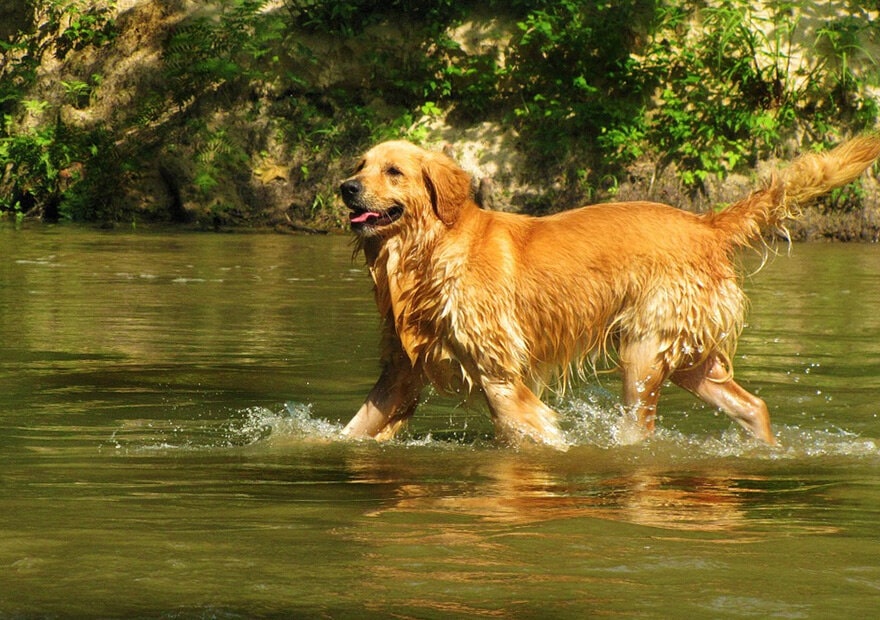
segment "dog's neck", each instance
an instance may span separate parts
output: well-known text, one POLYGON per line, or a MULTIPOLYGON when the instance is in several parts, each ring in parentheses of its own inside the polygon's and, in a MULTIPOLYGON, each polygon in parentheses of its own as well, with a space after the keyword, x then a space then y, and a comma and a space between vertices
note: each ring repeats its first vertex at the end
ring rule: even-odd
POLYGON ((363 252, 368 267, 372 268, 379 254, 383 244, 383 239, 376 236, 356 236, 354 243, 353 259, 358 253, 363 252))

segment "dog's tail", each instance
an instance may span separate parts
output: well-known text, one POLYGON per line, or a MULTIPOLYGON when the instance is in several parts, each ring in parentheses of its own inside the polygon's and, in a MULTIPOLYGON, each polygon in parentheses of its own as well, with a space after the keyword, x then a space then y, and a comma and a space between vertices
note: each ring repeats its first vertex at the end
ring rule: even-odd
POLYGON ((796 218, 800 213, 801 208, 817 197, 854 180, 866 170, 880 155, 880 134, 868 134, 853 139, 827 152, 802 155, 779 173, 773 175, 767 187, 738 202, 724 210, 708 216, 709 222, 736 245, 748 245, 760 237, 763 229, 779 227, 785 219, 796 218))

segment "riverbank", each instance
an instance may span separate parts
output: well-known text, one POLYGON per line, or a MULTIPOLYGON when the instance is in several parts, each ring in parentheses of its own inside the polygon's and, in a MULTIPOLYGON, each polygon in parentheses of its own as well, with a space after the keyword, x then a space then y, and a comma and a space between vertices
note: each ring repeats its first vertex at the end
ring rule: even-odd
MULTIPOLYGON (((772 170, 807 149, 825 148, 878 125, 880 12, 838 2, 787 8, 755 0, 709 3, 699 8, 625 3, 612 6, 530 0, 521 3, 428 1, 415 6, 243 0, 234 3, 181 0, 36 0, 25 7, 0 10, 0 38, 8 41, 0 78, 0 211, 5 217, 79 221, 121 227, 160 223, 201 230, 257 229, 302 232, 344 230, 347 212, 335 192, 361 152, 381 139, 402 138, 448 152, 473 176, 475 193, 484 207, 538 215, 610 200, 655 200, 696 212, 719 208, 753 191, 772 170)), ((880 203, 876 172, 806 212, 789 230, 798 239, 877 240, 880 203)))

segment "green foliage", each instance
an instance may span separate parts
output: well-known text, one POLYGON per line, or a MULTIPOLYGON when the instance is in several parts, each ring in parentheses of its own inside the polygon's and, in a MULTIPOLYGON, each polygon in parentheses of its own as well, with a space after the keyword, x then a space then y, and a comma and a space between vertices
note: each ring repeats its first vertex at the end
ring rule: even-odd
MULTIPOLYGON (((332 3, 305 2, 294 11, 299 27, 355 38, 372 35, 371 27, 403 20, 422 43, 416 57, 405 56, 402 47, 376 46, 369 94, 405 109, 397 119, 372 135, 374 139, 400 133, 399 126, 409 127, 404 135, 417 140, 427 137, 423 108, 433 115, 448 113, 447 121, 467 123, 491 118, 515 127, 536 169, 584 191, 595 185, 613 185, 622 167, 645 155, 675 164, 683 184, 696 188, 712 176, 721 176, 774 153, 795 129, 804 129, 814 140, 825 141, 830 128, 843 123, 855 130, 873 125, 878 116, 877 102, 865 93, 872 71, 852 71, 851 57, 871 58, 857 43, 878 26, 852 15, 829 21, 813 34, 800 23, 800 2, 771 1, 758 13, 747 0, 721 0, 709 4, 658 2, 643 0, 580 2, 573 0, 521 0, 513 3, 489 2, 486 11, 498 10, 512 19, 513 30, 493 48, 467 52, 449 33, 466 20, 487 18, 472 5, 442 1, 383 5, 355 0, 332 3), (813 36, 821 57, 797 58, 795 40, 813 36)), ((346 95, 360 104, 367 101, 350 92, 346 95)))
POLYGON ((69 19, 68 25, 61 28, 56 44, 58 56, 64 56, 70 50, 80 50, 90 46, 101 47, 113 41, 117 34, 115 22, 112 15, 116 0, 99 3, 91 2, 87 0, 35 0, 34 4, 39 7, 45 7, 48 11, 50 27, 63 23, 62 17, 69 19))
POLYGON ((61 80, 60 83, 64 91, 66 97, 70 104, 79 109, 83 109, 87 107, 91 101, 91 97, 94 88, 100 84, 102 80, 102 76, 98 74, 94 74, 91 78, 91 83, 76 79, 68 80, 70 81, 61 80))
POLYGON ((327 2, 319 0, 290 0, 287 5, 291 16, 297 26, 307 31, 345 37, 356 37, 372 26, 403 20, 424 24, 426 29, 436 32, 467 14, 468 10, 481 3, 467 0, 388 0, 384 2, 376 2, 372 0, 345 0, 333 2, 327 2))
POLYGON ((634 29, 650 15, 648 2, 637 1, 584 3, 567 0, 560 2, 534 2, 535 7, 518 24, 505 76, 505 99, 511 103, 513 115, 519 127, 543 154, 551 154, 570 142, 570 135, 584 142, 606 142, 620 132, 631 134, 643 109, 642 104, 646 83, 630 53, 635 37, 634 29))
POLYGON ((35 81, 37 68, 45 55, 50 54, 60 60, 64 59, 70 51, 83 49, 90 46, 100 47, 109 44, 116 37, 116 23, 112 16, 116 0, 96 2, 85 0, 27 0, 33 11, 34 31, 20 33, 10 41, 0 41, 0 46, 5 62, 0 65, 0 113, 11 113, 35 81))
MULTIPOLYGON (((50 54, 59 59, 65 58, 71 51, 109 44, 115 38, 114 2, 88 2, 84 0, 32 0, 35 32, 21 33, 11 41, 2 44, 7 62, 0 66, 0 110, 3 120, 0 133, 0 213, 11 212, 19 216, 28 212, 40 213, 44 218, 90 219, 107 215, 106 208, 112 201, 107 182, 118 168, 111 141, 101 130, 85 131, 65 126, 61 121, 57 104, 29 96, 41 58, 50 54)), ((100 83, 101 75, 92 75, 90 83, 75 79, 59 82, 67 101, 77 107, 87 106, 93 86, 100 83)))
POLYGON ((752 165, 755 159, 775 153, 785 136, 790 135, 799 123, 813 133, 814 140, 824 141, 829 121, 844 122, 856 131, 872 125, 878 116, 876 102, 865 94, 865 78, 857 79, 847 66, 846 58, 854 49, 858 33, 872 26, 866 22, 857 25, 850 17, 828 23, 817 35, 816 46, 824 40, 830 42, 818 63, 813 57, 795 58, 795 35, 807 36, 793 12, 798 2, 768 2, 764 12, 757 14, 746 0, 728 0, 698 11, 704 28, 696 35, 688 33, 688 12, 677 6, 661 6, 651 39, 645 51, 644 70, 660 88, 660 103, 648 117, 647 141, 665 160, 677 162, 680 176, 687 185, 697 185, 713 175, 721 176, 744 164, 752 165))
POLYGON ((235 141, 231 139, 226 130, 222 128, 212 130, 205 125, 197 134, 199 140, 196 145, 195 172, 193 180, 194 185, 206 198, 210 197, 211 191, 218 186, 222 177, 233 173, 237 169, 243 168, 247 161, 247 155, 235 141))
POLYGON ((248 80, 266 78, 267 66, 258 64, 281 36, 284 23, 277 19, 271 19, 263 12, 269 0, 234 0, 212 7, 216 13, 191 20, 178 27, 172 35, 165 49, 165 63, 169 94, 177 104, 182 106, 194 98, 219 89, 242 88, 248 80))
POLYGON ((114 205, 111 185, 106 182, 118 169, 111 140, 102 131, 84 132, 66 127, 60 121, 29 130, 12 131, 9 127, 11 120, 6 116, 6 131, 9 135, 0 140, 0 170, 4 171, 0 181, 0 210, 20 214, 36 210, 46 219, 66 218, 76 220, 95 219, 96 215, 111 216, 114 205))
POLYGON ((63 60, 78 51, 93 50, 93 59, 116 41, 115 1, 29 0, 34 12, 33 31, 0 44, 6 62, 0 67, 0 211, 46 213, 87 220, 119 216, 110 189, 143 157, 181 158, 181 184, 219 220, 237 211, 223 189, 248 183, 254 162, 269 150, 307 195, 299 207, 304 217, 333 219, 336 172, 332 165, 376 140, 404 137, 420 142, 433 138, 437 124, 468 125, 489 120, 514 128, 534 173, 576 200, 600 189, 613 193, 627 165, 642 157, 674 164, 682 182, 691 189, 776 152, 789 136, 802 134, 819 143, 834 139, 841 126, 852 132, 876 124, 880 111, 869 91, 879 83, 877 64, 860 42, 880 38, 880 27, 853 4, 838 16, 818 21, 807 0, 768 0, 759 12, 746 0, 679 3, 671 0, 389 0, 380 4, 371 0, 285 0, 227 0, 205 3, 167 35, 155 81, 138 93, 132 111, 107 132, 66 127, 61 121, 63 105, 87 112, 101 90, 102 76, 94 63, 77 75, 64 74, 51 93, 34 92, 40 61, 52 57, 63 60), (342 77, 324 69, 352 50, 359 50, 363 74, 342 77))

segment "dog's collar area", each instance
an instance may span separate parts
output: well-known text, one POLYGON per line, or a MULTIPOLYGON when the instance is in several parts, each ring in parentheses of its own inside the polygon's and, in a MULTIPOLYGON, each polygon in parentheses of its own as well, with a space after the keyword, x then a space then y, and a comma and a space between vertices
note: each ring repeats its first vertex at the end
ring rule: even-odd
POLYGON ((371 228, 376 228, 388 225, 394 222, 403 215, 403 208, 396 205, 385 211, 353 210, 349 215, 350 225, 353 230, 361 230, 371 228))

